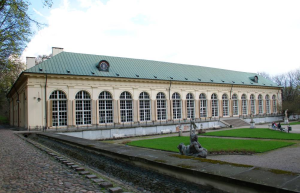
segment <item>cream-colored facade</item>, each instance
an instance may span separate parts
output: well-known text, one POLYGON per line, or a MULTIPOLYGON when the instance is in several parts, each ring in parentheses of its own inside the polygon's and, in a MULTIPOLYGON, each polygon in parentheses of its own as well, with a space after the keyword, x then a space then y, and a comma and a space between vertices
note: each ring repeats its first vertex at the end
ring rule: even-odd
POLYGON ((90 126, 105 124, 120 124, 123 122, 141 122, 146 120, 141 120, 141 113, 140 94, 143 92, 148 93, 150 105, 150 118, 146 121, 159 121, 179 119, 182 120, 189 119, 191 116, 196 119, 203 117, 237 117, 241 115, 250 115, 254 107, 254 114, 276 114, 280 112, 281 108, 281 88, 277 87, 272 87, 249 85, 239 85, 208 83, 159 80, 136 79, 112 77, 99 77, 85 76, 44 74, 28 73, 24 72, 19 78, 8 95, 10 103, 10 124, 16 126, 28 128, 45 127, 49 128, 81 126, 76 123, 76 101, 75 97, 78 92, 83 91, 87 92, 90 97, 90 126), (63 125, 57 125, 53 124, 54 120, 53 114, 54 102, 50 99, 50 95, 56 91, 61 91, 65 94, 67 123, 63 125), (99 107, 99 94, 104 91, 110 93, 112 100, 112 109, 113 117, 112 122, 104 123, 100 123, 99 107), (132 103, 132 121, 122 120, 121 113, 121 102, 120 97, 122 92, 126 92, 130 94, 132 103), (166 119, 158 118, 157 101, 157 94, 162 92, 165 96, 165 101, 166 119), (206 112, 204 116, 200 114, 201 103, 199 98, 200 94, 204 94, 206 98, 206 112), (174 111, 174 100, 172 97, 174 93, 179 94, 180 99, 176 99, 179 103, 179 111, 174 111), (212 115, 212 103, 217 104, 217 114, 212 115), (234 106, 232 98, 233 95, 237 96, 237 102, 235 102, 236 111, 234 116, 234 106), (218 98, 213 103, 211 98, 213 94, 218 98), (189 93, 192 98, 186 98, 189 93), (188 104, 188 99, 190 106, 188 114, 188 104), (174 112, 181 114, 174 116, 174 112), (249 99, 254 96, 254 100, 249 99), (228 108, 228 110, 224 111, 224 108, 228 108), (222 98, 226 95, 227 99, 222 98), (261 96, 261 101, 258 100, 261 96))

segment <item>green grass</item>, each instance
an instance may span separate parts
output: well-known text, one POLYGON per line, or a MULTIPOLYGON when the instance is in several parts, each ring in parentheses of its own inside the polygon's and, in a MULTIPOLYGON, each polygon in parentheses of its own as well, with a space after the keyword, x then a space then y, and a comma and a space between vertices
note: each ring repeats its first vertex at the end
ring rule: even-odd
MULTIPOLYGON (((299 125, 300 123, 300 122, 290 122, 289 125, 299 125)), ((281 124, 284 125, 288 125, 286 124, 281 124)))
MULTIPOLYGON (((279 141, 272 141, 250 140, 227 139, 213 138, 199 138, 198 142, 210 152, 219 151, 243 151, 241 152, 247 151, 259 153, 268 151, 276 149, 294 144, 294 143, 279 141)), ((180 143, 184 143, 185 145, 189 145, 189 137, 168 137, 164 138, 150 139, 147 140, 133 141, 127 144, 133 146, 149 148, 175 152, 179 152, 177 147, 180 143)))
POLYGON ((1 116, 0 114, 0 124, 8 124, 8 120, 7 117, 1 116))
POLYGON ((238 129, 222 131, 211 132, 203 134, 200 135, 211 136, 216 136, 231 137, 250 138, 254 138, 273 139, 294 140, 300 140, 300 134, 291 133, 281 132, 277 130, 265 129, 261 129, 255 128, 257 129, 238 129))

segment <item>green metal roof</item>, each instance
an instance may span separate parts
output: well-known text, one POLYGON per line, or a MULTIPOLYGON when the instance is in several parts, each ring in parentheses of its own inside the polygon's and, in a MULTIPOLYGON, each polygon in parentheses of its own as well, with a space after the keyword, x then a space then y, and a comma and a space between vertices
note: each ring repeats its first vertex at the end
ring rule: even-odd
POLYGON ((253 85, 278 87, 275 83, 261 76, 254 73, 243 72, 206 67, 191 65, 173 63, 147 60, 126 58, 106 56, 75 53, 63 52, 25 71, 31 73, 71 75, 103 77, 116 77, 140 79, 163 80, 169 80, 189 82, 204 82, 225 84, 246 85, 253 85), (101 60, 105 60, 110 64, 109 72, 99 71, 97 67, 101 60), (255 83, 253 77, 257 75, 258 77, 258 83, 255 83))

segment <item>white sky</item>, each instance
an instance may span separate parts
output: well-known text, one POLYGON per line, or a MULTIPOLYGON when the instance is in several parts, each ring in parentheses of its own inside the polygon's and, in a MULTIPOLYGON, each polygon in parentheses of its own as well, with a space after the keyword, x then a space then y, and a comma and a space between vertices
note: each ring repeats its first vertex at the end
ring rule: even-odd
POLYGON ((206 1, 198 0, 144 0, 69 0, 54 0, 54 6, 48 11, 40 6, 29 7, 35 12, 34 18, 47 22, 48 26, 37 32, 23 53, 22 58, 25 62, 25 56, 35 56, 51 53, 51 47, 63 47, 64 51, 71 52, 94 54, 154 60, 197 65, 249 72, 266 72, 272 75, 284 73, 300 67, 300 1, 252 0, 221 1, 213 0, 206 1))

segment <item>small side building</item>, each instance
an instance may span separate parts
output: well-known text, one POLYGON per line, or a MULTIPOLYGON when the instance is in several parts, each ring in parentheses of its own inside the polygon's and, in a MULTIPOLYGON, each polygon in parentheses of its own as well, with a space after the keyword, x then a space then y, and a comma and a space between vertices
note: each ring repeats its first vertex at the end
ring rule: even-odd
POLYGON ((117 124, 124 124, 142 122, 160 122, 170 120, 184 120, 204 118, 223 118, 238 117, 242 115, 250 115, 251 111, 255 115, 276 115, 280 112, 282 100, 281 95, 281 88, 271 81, 255 73, 241 72, 229 70, 182 64, 136 59, 65 52, 60 48, 53 48, 53 57, 44 61, 38 65, 34 65, 34 58, 27 58, 28 69, 22 72, 7 95, 10 102, 10 125, 27 128, 58 128, 117 124))

